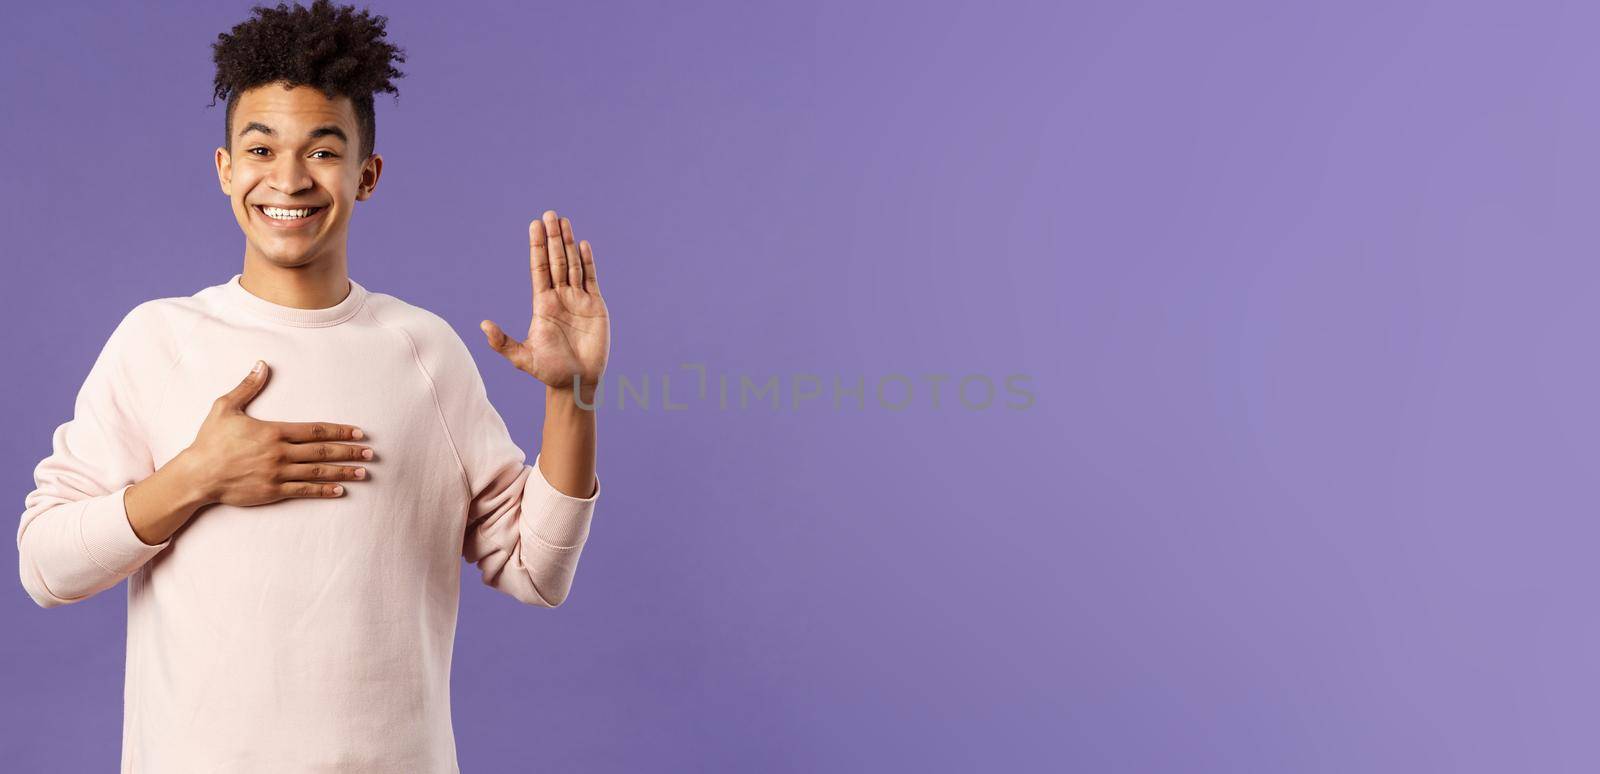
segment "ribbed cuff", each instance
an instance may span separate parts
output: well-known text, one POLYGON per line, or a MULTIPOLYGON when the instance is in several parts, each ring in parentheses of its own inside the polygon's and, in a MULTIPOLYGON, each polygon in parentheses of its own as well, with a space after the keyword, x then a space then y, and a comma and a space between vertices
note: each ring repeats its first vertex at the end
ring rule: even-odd
POLYGON ((538 465, 540 453, 531 465, 533 470, 528 479, 523 506, 525 522, 530 523, 534 536, 551 548, 566 549, 581 546, 587 539, 595 505, 600 494, 601 486, 597 475, 595 479, 595 491, 587 498, 579 498, 568 495, 553 487, 544 476, 538 465))
POLYGON ((94 499, 81 511, 79 528, 87 554, 92 561, 106 571, 120 577, 128 575, 168 546, 171 538, 155 546, 143 542, 133 530, 126 511, 125 496, 131 483, 106 496, 94 499))

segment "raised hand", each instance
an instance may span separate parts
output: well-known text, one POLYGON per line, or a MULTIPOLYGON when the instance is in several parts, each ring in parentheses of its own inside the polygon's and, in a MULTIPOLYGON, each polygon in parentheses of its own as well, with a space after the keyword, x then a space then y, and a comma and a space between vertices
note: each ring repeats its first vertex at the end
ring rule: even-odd
POLYGON ((607 364, 610 342, 608 309, 601 295, 590 243, 576 240, 570 220, 551 210, 530 224, 530 268, 532 284, 532 318, 525 341, 509 337, 494 321, 484 320, 480 325, 491 347, 508 359, 513 365, 554 389, 571 390, 586 398, 592 397, 607 364))

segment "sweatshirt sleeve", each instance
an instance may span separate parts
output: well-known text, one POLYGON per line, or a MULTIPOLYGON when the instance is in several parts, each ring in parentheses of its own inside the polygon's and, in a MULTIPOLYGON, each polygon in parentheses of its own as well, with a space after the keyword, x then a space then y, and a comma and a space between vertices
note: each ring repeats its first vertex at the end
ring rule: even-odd
POLYGON ((532 465, 526 462, 525 452, 516 444, 500 414, 489 401, 481 374, 463 340, 446 323, 435 384, 447 430, 459 458, 470 497, 466 512, 463 558, 480 569, 484 583, 527 604, 544 607, 557 607, 568 597, 600 492, 598 477, 588 498, 573 497, 554 488, 539 471, 537 455, 532 465))
POLYGON ((21 582, 32 599, 43 608, 78 602, 117 584, 169 545, 171 540, 155 545, 145 544, 133 531, 125 509, 124 497, 128 487, 155 472, 140 416, 140 391, 133 377, 142 369, 160 369, 159 359, 145 356, 152 348, 148 333, 149 306, 141 304, 123 318, 106 342, 76 396, 73 417, 55 428, 52 437, 52 453, 34 468, 35 489, 26 496, 17 536, 21 582))

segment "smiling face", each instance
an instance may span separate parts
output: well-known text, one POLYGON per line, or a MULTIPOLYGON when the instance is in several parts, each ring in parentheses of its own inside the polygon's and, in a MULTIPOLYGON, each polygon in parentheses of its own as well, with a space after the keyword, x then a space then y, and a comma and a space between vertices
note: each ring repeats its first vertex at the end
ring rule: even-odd
POLYGON ((381 172, 381 156, 360 159, 360 130, 351 100, 343 96, 330 100, 314 87, 270 84, 244 91, 237 101, 231 127, 231 147, 216 150, 216 164, 222 191, 229 196, 235 216, 246 237, 246 262, 261 261, 289 269, 317 263, 344 264, 349 221, 356 201, 370 198, 381 172))

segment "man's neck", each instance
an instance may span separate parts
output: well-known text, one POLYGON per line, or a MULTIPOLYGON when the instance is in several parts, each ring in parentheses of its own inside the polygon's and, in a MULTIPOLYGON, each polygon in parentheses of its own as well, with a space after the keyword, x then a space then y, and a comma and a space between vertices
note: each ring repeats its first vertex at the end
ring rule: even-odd
POLYGON ((279 305, 303 309, 321 309, 335 306, 347 297, 352 288, 344 260, 320 260, 298 267, 282 267, 247 255, 239 284, 253 295, 279 305))

